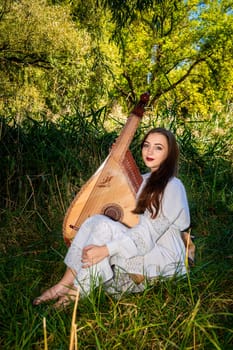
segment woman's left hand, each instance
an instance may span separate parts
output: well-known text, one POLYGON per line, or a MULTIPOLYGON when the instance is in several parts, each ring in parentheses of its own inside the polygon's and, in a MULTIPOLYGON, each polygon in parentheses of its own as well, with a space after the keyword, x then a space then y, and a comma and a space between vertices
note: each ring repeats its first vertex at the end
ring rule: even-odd
POLYGON ((109 255, 108 249, 106 245, 100 246, 93 245, 89 245, 85 247, 84 246, 82 253, 82 258, 83 268, 87 268, 101 261, 109 255))

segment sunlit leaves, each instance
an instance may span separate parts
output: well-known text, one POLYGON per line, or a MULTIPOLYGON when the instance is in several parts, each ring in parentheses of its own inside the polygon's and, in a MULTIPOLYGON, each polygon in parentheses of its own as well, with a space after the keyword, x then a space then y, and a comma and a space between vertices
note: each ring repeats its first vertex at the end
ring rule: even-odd
POLYGON ((12 3, 10 11, 5 12, 0 24, 0 68, 3 73, 3 78, 0 88, 1 99, 0 108, 5 113, 17 112, 18 115, 26 113, 56 113, 62 110, 66 113, 79 94, 80 107, 87 102, 89 97, 92 98, 93 92, 88 98, 90 82, 95 74, 92 50, 95 50, 89 33, 71 20, 70 6, 48 6, 46 1, 41 0, 34 2, 23 0, 12 3))
POLYGON ((0 69, 2 81, 0 87, 0 109, 4 113, 32 111, 48 115, 70 113, 74 104, 82 110, 97 108, 106 103, 114 96, 122 103, 127 100, 129 109, 140 94, 149 88, 151 92, 151 107, 160 109, 164 106, 163 102, 167 101, 168 105, 174 104, 174 100, 179 109, 188 110, 190 114, 199 112, 206 116, 214 110, 232 106, 232 50, 233 19, 232 5, 229 0, 208 0, 200 2, 199 0, 150 0, 144 1, 129 0, 123 1, 93 0, 86 2, 79 0, 39 0, 35 2, 24 0, 15 2, 6 0, 1 2, 2 15, 0 22, 0 69), (30 95, 29 99, 19 94, 24 90, 30 95), (24 104, 23 110, 17 109, 24 104), (156 46, 156 53, 151 52, 156 46))
POLYGON ((205 116, 215 109, 217 99, 218 110, 232 99, 232 65, 233 61, 232 54, 233 17, 232 6, 229 1, 204 1, 194 0, 186 1, 164 0, 162 1, 148 1, 147 6, 141 7, 142 1, 132 1, 130 6, 128 1, 124 1, 119 9, 120 4, 109 1, 102 1, 109 8, 120 32, 116 33, 117 40, 121 37, 124 47, 124 77, 128 78, 122 81, 124 88, 130 90, 132 94, 137 90, 142 90, 146 80, 146 71, 149 71, 152 77, 150 87, 152 97, 151 102, 156 104, 162 99, 170 99, 179 98, 176 102, 177 106, 185 107, 190 113, 199 112, 205 116), (150 62, 151 51, 155 44, 158 48, 156 58, 152 66, 150 62), (125 13, 126 18, 123 22, 120 16, 117 16, 118 12, 125 13), (134 9, 127 13, 127 5, 134 9))

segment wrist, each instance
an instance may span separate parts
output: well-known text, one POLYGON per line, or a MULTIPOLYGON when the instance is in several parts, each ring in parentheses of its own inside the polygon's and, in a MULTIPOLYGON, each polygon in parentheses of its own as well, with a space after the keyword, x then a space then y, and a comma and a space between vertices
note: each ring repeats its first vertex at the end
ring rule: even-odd
POLYGON ((105 257, 108 257, 109 255, 109 250, 106 244, 105 246, 104 244, 103 248, 103 252, 105 257))

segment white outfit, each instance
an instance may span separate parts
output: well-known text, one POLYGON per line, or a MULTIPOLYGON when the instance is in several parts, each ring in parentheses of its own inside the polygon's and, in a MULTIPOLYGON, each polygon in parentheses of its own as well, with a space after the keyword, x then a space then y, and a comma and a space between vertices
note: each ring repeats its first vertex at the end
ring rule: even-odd
MULTIPOLYGON (((107 288, 111 291, 111 281, 114 285, 114 288, 120 291, 127 289, 134 291, 143 290, 143 285, 139 286, 135 285, 129 277, 128 273, 141 274, 150 279, 160 276, 171 276, 175 274, 182 274, 186 273, 185 262, 185 248, 181 236, 181 232, 188 228, 190 224, 190 216, 186 193, 185 189, 181 181, 177 177, 171 178, 166 187, 162 198, 161 209, 155 219, 150 218, 150 214, 147 209, 144 214, 139 215, 139 222, 134 228, 127 228, 122 224, 102 215, 95 215, 87 219, 82 225, 74 239, 69 249, 65 258, 66 265, 76 271, 77 275, 75 281, 75 286, 79 285, 84 293, 88 294, 93 284, 98 285, 99 279, 106 284, 107 288), (90 244, 101 245, 106 245, 109 252, 109 257, 87 269, 82 268, 81 256, 83 247, 90 244), (116 284, 116 270, 124 276, 124 282, 120 276, 116 284)), ((143 182, 138 192, 139 195, 147 180, 150 174, 143 175, 143 182)))

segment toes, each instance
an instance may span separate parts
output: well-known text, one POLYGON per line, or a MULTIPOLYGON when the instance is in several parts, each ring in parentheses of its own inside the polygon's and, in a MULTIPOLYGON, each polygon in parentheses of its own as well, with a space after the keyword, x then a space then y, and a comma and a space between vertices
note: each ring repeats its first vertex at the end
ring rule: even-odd
POLYGON ((54 285, 53 287, 47 290, 40 296, 34 299, 33 304, 34 305, 39 305, 44 302, 51 300, 56 299, 59 297, 59 294, 57 289, 54 285))
POLYGON ((74 296, 68 295, 66 296, 60 297, 59 300, 52 306, 56 309, 64 309, 68 307, 69 305, 73 303, 75 299, 74 296))
POLYGON ((67 292, 67 293, 59 298, 59 300, 52 306, 56 309, 60 309, 63 308, 63 309, 67 307, 73 302, 74 302, 76 298, 76 294, 74 294, 78 291, 72 288, 67 292))
POLYGON ((64 309, 70 305, 71 301, 69 298, 65 297, 61 297, 53 306, 53 308, 58 310, 60 309, 64 309))
POLYGON ((36 306, 48 301, 53 300, 60 298, 58 301, 55 305, 55 308, 57 303, 58 307, 63 304, 68 304, 70 301, 75 299, 75 293, 71 285, 69 288, 62 285, 56 285, 51 288, 45 291, 42 295, 38 297, 33 300, 33 305, 35 305, 36 306))
POLYGON ((39 305, 44 301, 40 299, 42 298, 38 297, 33 300, 33 305, 37 306, 38 305, 39 305))

